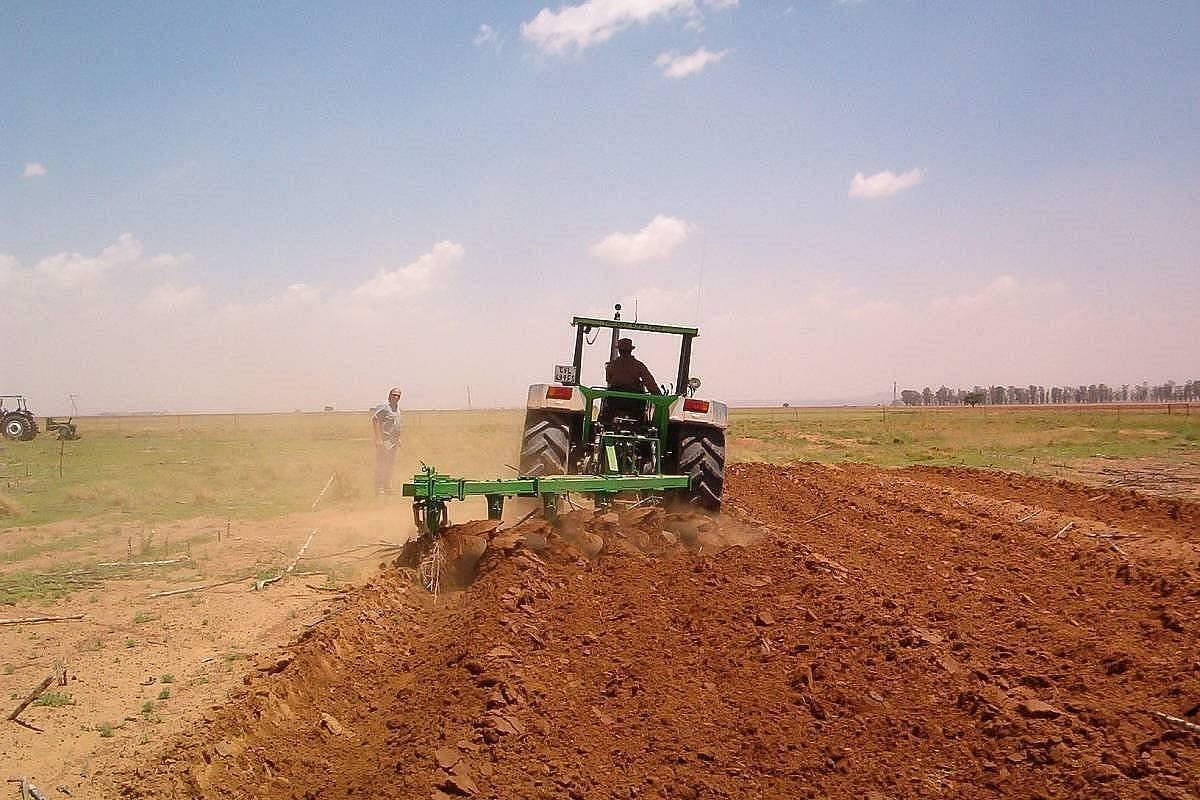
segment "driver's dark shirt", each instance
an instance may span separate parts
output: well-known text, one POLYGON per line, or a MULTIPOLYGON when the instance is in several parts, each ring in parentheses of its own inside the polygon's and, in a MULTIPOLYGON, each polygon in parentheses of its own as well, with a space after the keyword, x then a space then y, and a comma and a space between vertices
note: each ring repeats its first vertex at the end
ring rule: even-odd
POLYGON ((660 395, 661 391, 653 376, 643 362, 630 355, 622 355, 606 364, 606 377, 608 389, 637 393, 647 392, 654 395, 660 395))

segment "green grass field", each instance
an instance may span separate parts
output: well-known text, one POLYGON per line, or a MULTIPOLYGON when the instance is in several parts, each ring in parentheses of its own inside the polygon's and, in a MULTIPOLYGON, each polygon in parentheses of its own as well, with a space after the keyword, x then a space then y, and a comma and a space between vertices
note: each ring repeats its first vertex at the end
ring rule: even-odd
MULTIPOLYGON (((342 477, 329 502, 352 503, 370 494, 373 453, 366 413, 324 414, 212 415, 85 419, 79 420, 82 440, 62 445, 62 476, 59 472, 60 443, 44 435, 31 442, 0 442, 0 530, 69 519, 151 522, 201 516, 259 519, 307 509, 332 472, 342 477)), ((1179 459, 1200 454, 1200 413, 1170 415, 1163 409, 991 409, 752 409, 732 411, 728 436, 730 461, 857 461, 883 466, 960 464, 1038 473, 1053 465, 1095 457, 1179 459)), ((523 411, 408 412, 396 483, 414 471, 422 459, 446 472, 486 478, 513 474, 504 466, 516 461, 523 411)))
POLYGON ((863 408, 742 410, 734 413, 730 434, 733 460, 779 462, 801 459, 827 462, 854 461, 887 467, 923 464, 985 467, 1036 473, 1048 465, 1088 458, 1175 458, 1187 453, 1200 454, 1200 408, 1188 415, 1175 408, 1170 415, 1165 407, 1136 409, 1097 406, 1061 408, 1017 407, 867 409, 863 408))

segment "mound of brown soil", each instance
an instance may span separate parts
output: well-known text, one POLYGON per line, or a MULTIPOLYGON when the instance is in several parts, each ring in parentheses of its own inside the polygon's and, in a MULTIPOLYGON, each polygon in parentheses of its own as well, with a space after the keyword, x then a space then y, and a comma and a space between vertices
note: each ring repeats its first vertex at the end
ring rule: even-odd
POLYGON ((651 513, 568 515, 554 532, 541 522, 494 534, 474 584, 436 602, 388 568, 280 658, 266 660, 242 693, 123 782, 132 797, 381 798, 723 798, 996 796, 1185 798, 1200 795, 1200 736, 1166 727, 1151 711, 1186 716, 1200 700, 1200 580, 1192 540, 1195 506, 1113 508, 1058 485, 993 483, 969 472, 888 472, 862 467, 744 465, 730 469, 728 513, 721 522, 651 513), (1174 551, 1156 546, 1172 536, 1181 544, 1174 551))

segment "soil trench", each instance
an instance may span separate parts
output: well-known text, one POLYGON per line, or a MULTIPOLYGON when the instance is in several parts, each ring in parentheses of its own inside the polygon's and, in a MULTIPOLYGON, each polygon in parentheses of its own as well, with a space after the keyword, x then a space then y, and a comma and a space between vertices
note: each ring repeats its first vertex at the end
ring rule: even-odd
POLYGON ((324 798, 550 798, 1037 797, 1200 797, 1200 736, 1164 723, 1153 711, 1200 723, 1200 505, 1060 482, 956 469, 886 470, 806 464, 731 466, 726 491, 726 514, 716 523, 646 511, 603 516, 577 511, 555 532, 539 521, 494 533, 474 584, 434 600, 394 566, 345 600, 281 657, 261 660, 241 691, 149 762, 121 777, 113 792, 131 797, 324 798))

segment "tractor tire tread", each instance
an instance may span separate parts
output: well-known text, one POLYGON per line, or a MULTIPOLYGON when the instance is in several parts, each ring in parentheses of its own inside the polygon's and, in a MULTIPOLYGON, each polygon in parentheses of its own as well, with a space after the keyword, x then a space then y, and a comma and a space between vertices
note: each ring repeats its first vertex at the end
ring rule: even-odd
POLYGON ((687 475, 692 479, 692 485, 685 495, 688 502, 710 511, 719 511, 722 503, 725 466, 725 441, 724 432, 718 429, 702 428, 684 428, 678 435, 677 453, 678 457, 677 465, 679 473, 687 475))
POLYGON ((527 412, 520 459, 520 474, 525 475, 545 476, 567 474, 569 470, 571 437, 569 419, 564 415, 551 412, 531 410, 527 412))
POLYGON ((9 413, 4 416, 2 422, 4 438, 14 441, 27 441, 35 437, 37 431, 36 424, 24 414, 18 411, 9 413))

